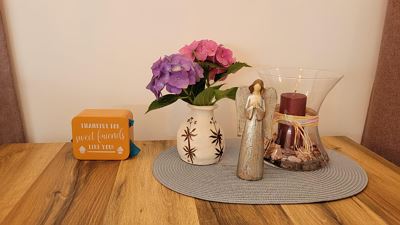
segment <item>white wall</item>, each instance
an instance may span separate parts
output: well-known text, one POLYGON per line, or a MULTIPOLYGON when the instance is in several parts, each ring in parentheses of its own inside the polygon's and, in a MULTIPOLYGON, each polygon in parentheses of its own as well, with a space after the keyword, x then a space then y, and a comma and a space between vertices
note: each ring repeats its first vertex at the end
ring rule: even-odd
MULTIPOLYGON (((132 110, 136 119, 136 139, 173 139, 178 126, 187 111, 186 106, 182 103, 144 115, 145 110, 154 97, 145 87, 151 76, 150 65, 160 56, 175 52, 184 44, 196 39, 210 38, 233 49, 238 59, 253 65, 265 64, 277 66, 300 66, 333 70, 346 76, 328 96, 322 107, 320 131, 324 135, 346 135, 358 141, 361 137, 376 66, 386 4, 386 0, 338 0, 332 1, 310 0, 275 1, 271 0, 226 0, 180 1, 176 0, 162 1, 149 0, 145 1, 125 0, 112 1, 98 0, 37 0, 33 1, 19 0, 3 0, 3 6, 6 17, 25 124, 29 141, 41 142, 65 141, 70 139, 70 119, 84 108, 128 108, 132 110)), ((215 115, 231 138, 235 135, 236 125, 233 101, 226 101, 221 103, 215 115)), ((248 84, 258 76, 251 70, 244 70, 226 80, 232 85, 248 84)))

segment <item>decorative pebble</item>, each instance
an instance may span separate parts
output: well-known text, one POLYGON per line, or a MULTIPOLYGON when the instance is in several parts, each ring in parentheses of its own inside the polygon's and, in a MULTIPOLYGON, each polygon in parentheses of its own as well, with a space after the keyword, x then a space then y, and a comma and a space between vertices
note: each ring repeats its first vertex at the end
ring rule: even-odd
POLYGON ((284 148, 286 149, 282 149, 282 153, 285 155, 289 156, 290 155, 296 155, 296 152, 293 150, 289 148, 284 148))
POLYGON ((301 163, 301 159, 298 158, 294 156, 290 156, 289 155, 288 160, 292 162, 301 163))
POLYGON ((283 156, 280 148, 275 148, 271 155, 271 158, 274 160, 278 160, 282 159, 282 155, 283 156))

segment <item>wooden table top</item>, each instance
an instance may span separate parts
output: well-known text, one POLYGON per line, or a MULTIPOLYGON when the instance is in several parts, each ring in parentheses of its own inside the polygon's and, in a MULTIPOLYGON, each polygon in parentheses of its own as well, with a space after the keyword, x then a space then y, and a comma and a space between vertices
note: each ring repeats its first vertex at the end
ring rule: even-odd
POLYGON ((16 144, 0 145, 0 225, 23 224, 107 224, 131 224, 135 225, 150 224, 169 224, 176 225, 205 224, 209 225, 218 224, 365 224, 400 224, 400 169, 369 150, 345 137, 326 137, 322 139, 329 148, 333 148, 349 156, 358 162, 368 172, 369 184, 362 193, 347 199, 323 203, 288 205, 246 205, 215 203, 196 199, 178 194, 159 184, 152 175, 152 162, 160 152, 174 145, 175 141, 145 141, 136 143, 142 150, 138 157, 124 161, 79 161, 73 158, 70 143, 32 144, 16 144))

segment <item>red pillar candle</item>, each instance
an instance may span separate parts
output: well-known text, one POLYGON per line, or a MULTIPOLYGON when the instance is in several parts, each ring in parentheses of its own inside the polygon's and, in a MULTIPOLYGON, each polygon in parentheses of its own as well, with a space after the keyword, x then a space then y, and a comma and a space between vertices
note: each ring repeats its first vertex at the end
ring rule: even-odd
MULTIPOLYGON (((281 93, 279 112, 283 114, 298 116, 305 116, 306 112, 306 108, 307 96, 303 94, 299 93, 281 93)), ((285 124, 279 124, 278 131, 277 144, 281 145, 283 148, 293 146, 294 140, 294 131, 293 127, 285 124)))

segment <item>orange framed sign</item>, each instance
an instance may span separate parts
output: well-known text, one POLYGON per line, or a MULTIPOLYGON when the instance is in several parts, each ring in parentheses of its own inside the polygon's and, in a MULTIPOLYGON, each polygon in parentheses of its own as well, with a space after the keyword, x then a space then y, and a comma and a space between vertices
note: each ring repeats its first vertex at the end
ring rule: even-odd
POLYGON ((72 132, 73 154, 75 158, 82 160, 123 160, 129 157, 131 144, 133 140, 133 126, 130 122, 133 118, 132 114, 129 110, 109 109, 86 109, 73 118, 72 123, 72 132))

